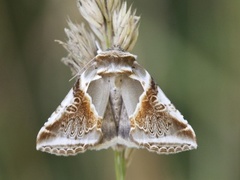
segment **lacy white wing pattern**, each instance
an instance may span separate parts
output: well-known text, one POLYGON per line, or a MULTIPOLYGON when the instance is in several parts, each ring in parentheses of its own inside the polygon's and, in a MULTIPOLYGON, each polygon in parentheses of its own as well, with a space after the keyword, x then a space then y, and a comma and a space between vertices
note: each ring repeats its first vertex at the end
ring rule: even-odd
MULTIPOLYGON (((175 107, 171 103, 162 91, 155 83, 147 72, 145 72, 146 77, 149 83, 143 84, 144 89, 144 93, 140 97, 140 101, 134 113, 130 118, 131 123, 130 138, 141 147, 160 154, 168 154, 175 153, 187 150, 195 149, 197 147, 195 134, 192 128, 175 107)), ((143 68, 139 67, 139 70, 143 71, 143 68)), ((141 73, 137 73, 137 75, 141 73)))
POLYGON ((74 155, 80 152, 83 152, 90 148, 99 142, 102 136, 101 129, 101 124, 102 120, 97 114, 95 110, 91 104, 91 97, 81 88, 82 84, 81 79, 78 80, 74 87, 70 91, 66 97, 61 104, 41 129, 37 137, 37 149, 43 151, 54 154, 59 155, 63 155, 67 156, 70 155, 74 155))

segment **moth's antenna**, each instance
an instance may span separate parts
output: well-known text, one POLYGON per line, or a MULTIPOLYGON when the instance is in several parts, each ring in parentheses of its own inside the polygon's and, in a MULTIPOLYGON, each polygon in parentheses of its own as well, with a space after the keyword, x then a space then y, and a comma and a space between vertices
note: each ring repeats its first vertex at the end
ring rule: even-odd
POLYGON ((73 76, 73 77, 69 79, 69 82, 76 78, 76 77, 81 74, 77 73, 73 76))
POLYGON ((80 71, 76 73, 69 81, 71 81, 78 76, 80 76, 86 69, 92 65, 92 62, 96 59, 94 58, 89 61, 87 63, 84 67, 79 70, 80 71))

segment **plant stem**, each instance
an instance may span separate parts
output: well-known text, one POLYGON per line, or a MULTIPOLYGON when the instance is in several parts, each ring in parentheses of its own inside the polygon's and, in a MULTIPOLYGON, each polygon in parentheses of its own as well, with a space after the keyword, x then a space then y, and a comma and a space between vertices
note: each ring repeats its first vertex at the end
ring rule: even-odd
POLYGON ((114 155, 115 159, 114 157, 115 164, 116 180, 125 180, 126 167, 126 163, 124 155, 124 150, 120 151, 114 151, 114 155))

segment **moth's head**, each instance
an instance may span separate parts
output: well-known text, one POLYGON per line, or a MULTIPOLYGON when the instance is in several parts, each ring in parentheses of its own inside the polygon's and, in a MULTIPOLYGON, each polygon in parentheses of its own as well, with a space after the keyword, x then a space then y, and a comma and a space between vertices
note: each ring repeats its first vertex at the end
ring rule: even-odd
POLYGON ((98 51, 98 53, 96 57, 96 59, 103 60, 110 59, 108 58, 112 59, 116 59, 128 61, 132 61, 132 62, 136 60, 137 58, 137 56, 128 52, 123 50, 120 46, 113 46, 113 47, 108 49, 105 51, 98 51))

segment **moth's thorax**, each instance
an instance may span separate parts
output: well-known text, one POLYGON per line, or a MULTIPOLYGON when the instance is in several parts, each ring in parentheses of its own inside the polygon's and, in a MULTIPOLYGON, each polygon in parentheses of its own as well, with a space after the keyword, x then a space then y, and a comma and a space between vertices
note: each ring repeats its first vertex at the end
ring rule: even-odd
POLYGON ((128 52, 126 52, 118 50, 107 50, 109 51, 104 51, 99 53, 95 58, 95 61, 97 65, 99 75, 100 74, 105 73, 103 74, 116 73, 131 73, 132 70, 131 70, 134 65, 134 62, 136 62, 136 56, 128 52))
POLYGON ((128 61, 135 61, 137 56, 125 51, 123 51, 119 49, 114 49, 112 50, 102 51, 98 53, 99 54, 95 57, 100 60, 104 60, 105 58, 116 59, 120 59, 128 61))

